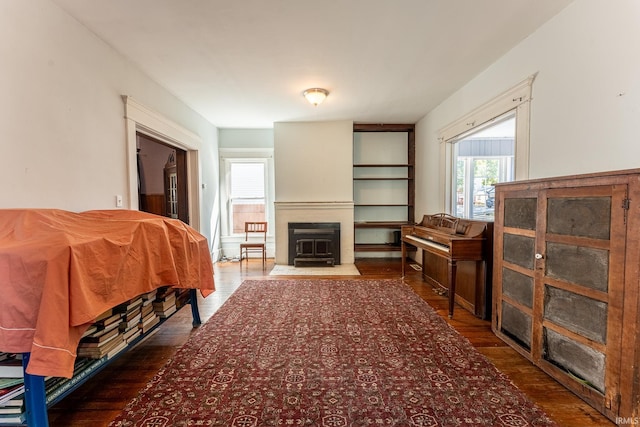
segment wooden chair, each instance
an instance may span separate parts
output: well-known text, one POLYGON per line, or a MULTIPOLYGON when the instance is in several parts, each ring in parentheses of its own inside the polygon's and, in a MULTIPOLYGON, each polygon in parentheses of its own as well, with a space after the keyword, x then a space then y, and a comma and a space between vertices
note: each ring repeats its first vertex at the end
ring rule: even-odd
POLYGON ((267 226, 267 222, 245 222, 245 241, 240 244, 240 266, 242 266, 243 255, 247 260, 247 265, 250 252, 251 253, 260 253, 262 258, 263 268, 264 270, 266 263, 266 246, 267 226), (255 237, 260 234, 262 234, 261 241, 256 240, 255 237))

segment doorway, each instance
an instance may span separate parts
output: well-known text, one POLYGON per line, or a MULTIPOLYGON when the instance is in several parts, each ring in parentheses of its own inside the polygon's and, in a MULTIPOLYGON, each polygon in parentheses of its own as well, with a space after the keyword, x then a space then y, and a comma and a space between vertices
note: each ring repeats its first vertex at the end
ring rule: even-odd
POLYGON ((187 152, 177 147, 169 145, 140 132, 136 132, 137 163, 138 175, 138 192, 139 210, 163 216, 179 219, 188 224, 189 222, 187 172, 187 152))

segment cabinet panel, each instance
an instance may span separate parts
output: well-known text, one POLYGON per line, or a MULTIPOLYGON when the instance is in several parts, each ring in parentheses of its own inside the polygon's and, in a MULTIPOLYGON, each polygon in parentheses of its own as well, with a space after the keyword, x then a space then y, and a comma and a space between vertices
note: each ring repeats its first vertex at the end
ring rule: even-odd
POLYGON ((532 319, 530 315, 524 312, 507 302, 502 302, 501 307, 502 325, 500 331, 516 341, 516 343, 528 350, 531 348, 532 319))
POLYGON ((601 249, 585 247, 577 245, 569 245, 549 242, 546 246, 547 261, 546 262, 546 276, 571 282, 580 284, 587 287, 603 291, 607 291, 609 268, 609 251, 601 249))
POLYGON ((545 359, 567 371, 568 375, 573 375, 578 378, 601 393, 604 393, 605 383, 605 354, 587 346, 579 343, 561 334, 545 328, 545 359))
POLYGON ((534 284, 533 277, 528 276, 507 268, 503 268, 502 273, 502 284, 503 282, 502 291, 503 295, 529 308, 533 308, 533 288, 534 284))
POLYGON ((511 227, 523 229, 534 230, 536 227, 537 211, 537 198, 508 198, 504 200, 504 225, 507 227, 511 227))
POLYGON ((602 343, 606 343, 607 321, 607 303, 571 292, 546 285, 545 288, 544 319, 548 320, 569 330, 595 341, 602 343))
POLYGON ((596 197, 594 198, 557 198, 549 199, 548 206, 548 211, 547 232, 565 235, 589 237, 599 239, 609 239, 610 232, 611 200, 609 197, 596 197))
POLYGON ((532 269, 535 257, 535 239, 530 237, 505 233, 503 238, 504 250, 504 260, 528 269, 532 269))

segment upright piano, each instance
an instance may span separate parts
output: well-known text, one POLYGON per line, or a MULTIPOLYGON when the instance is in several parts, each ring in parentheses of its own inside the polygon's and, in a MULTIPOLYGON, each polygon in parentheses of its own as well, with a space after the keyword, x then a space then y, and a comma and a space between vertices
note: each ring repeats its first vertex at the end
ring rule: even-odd
POLYGON ((464 219, 441 213, 431 215, 424 215, 421 222, 413 225, 401 226, 402 275, 405 276, 406 258, 409 246, 422 249, 422 274, 424 279, 433 285, 444 288, 448 292, 449 318, 453 316, 454 306, 456 302, 477 316, 486 319, 490 318, 491 296, 491 277, 493 229, 493 222, 464 219))

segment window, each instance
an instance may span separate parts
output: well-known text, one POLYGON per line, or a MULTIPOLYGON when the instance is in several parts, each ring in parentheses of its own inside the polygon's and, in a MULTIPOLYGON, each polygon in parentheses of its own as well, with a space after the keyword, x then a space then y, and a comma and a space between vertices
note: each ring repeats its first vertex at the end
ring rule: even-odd
POLYGON ((244 226, 245 222, 262 222, 266 221, 265 196, 266 169, 264 161, 260 159, 256 160, 238 159, 236 160, 227 160, 229 176, 229 223, 233 234, 244 232, 244 226))
POLYGON ((177 177, 177 173, 170 173, 168 177, 169 184, 168 191, 169 198, 168 203, 169 209, 168 216, 177 220, 178 216, 178 192, 177 177))
MULTIPOLYGON (((266 222, 270 224, 274 224, 273 200, 274 196, 273 155, 273 148, 219 148, 220 180, 220 226, 222 251, 229 257, 238 252, 237 243, 244 238, 244 222, 249 221, 266 222)), ((268 238, 272 235, 273 231, 272 227, 268 225, 268 238)))
POLYGON ((443 180, 447 188, 444 202, 451 214, 458 217, 492 221, 494 217, 494 189, 493 184, 528 178, 529 152, 529 116, 532 84, 536 76, 531 76, 510 89, 442 129, 439 137, 446 160, 443 180))
POLYGON ((458 138, 453 143, 453 159, 456 177, 452 198, 455 202, 454 215, 460 217, 493 221, 494 217, 494 183, 513 181, 514 173, 515 147, 515 112, 512 111, 484 126, 458 138))

